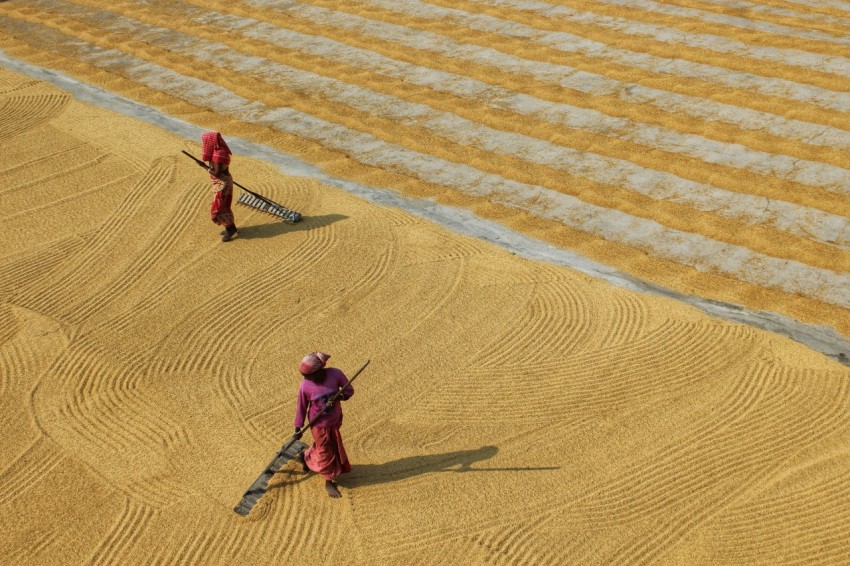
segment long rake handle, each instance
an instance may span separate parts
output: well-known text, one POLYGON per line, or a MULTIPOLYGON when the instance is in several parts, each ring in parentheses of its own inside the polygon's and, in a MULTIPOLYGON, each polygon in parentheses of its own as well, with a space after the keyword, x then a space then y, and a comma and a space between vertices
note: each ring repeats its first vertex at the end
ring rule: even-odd
POLYGON ((312 420, 308 420, 306 424, 300 429, 303 431, 311 427, 313 423, 326 413, 337 401, 342 394, 343 390, 351 384, 357 377, 370 363, 370 359, 367 359, 365 363, 356 371, 352 378, 348 380, 347 384, 337 391, 329 400, 325 405, 325 406, 312 420))
MULTIPOLYGON (((355 373, 348 381, 346 385, 337 392, 328 402, 325 406, 313 419, 309 419, 301 429, 303 431, 309 429, 313 423, 326 413, 336 402, 342 394, 343 389, 352 383, 358 376, 370 363, 370 359, 367 359, 366 361, 355 373)), ((276 461, 279 456, 283 453, 297 440, 294 435, 287 440, 271 461, 267 467, 267 469, 276 461)))
MULTIPOLYGON (((235 181, 232 183, 244 191, 262 200, 271 206, 278 208, 282 208, 278 204, 264 197, 263 196, 248 189, 239 183, 235 181)), ((184 150, 181 150, 181 152, 193 160, 201 167, 212 174, 209 169, 206 163, 184 150)), ((218 178, 222 178, 217 175, 216 176, 218 178)))

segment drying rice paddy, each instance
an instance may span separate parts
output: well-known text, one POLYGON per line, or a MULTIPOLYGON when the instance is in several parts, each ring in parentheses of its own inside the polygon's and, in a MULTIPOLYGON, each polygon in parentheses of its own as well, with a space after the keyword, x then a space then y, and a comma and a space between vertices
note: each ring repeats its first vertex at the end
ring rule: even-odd
POLYGON ((677 294, 774 314, 850 337, 850 117, 850 3, 839 1, 616 0, 238 1, 0 1, 0 115, 2 248, 0 261, 0 553, 12 564, 448 563, 705 564, 847 563, 850 520, 850 370, 800 343, 751 327, 713 318, 679 301, 625 289, 561 265, 529 259, 406 211, 364 200, 339 187, 356 186, 470 214, 677 294), (343 433, 355 470, 341 480, 343 500, 325 498, 320 479, 287 467, 247 519, 231 509, 291 431, 300 356, 317 349, 332 353, 331 364, 350 372, 372 358, 345 410, 343 433), (305 215, 291 226, 247 208, 235 208, 240 237, 224 245, 207 214, 210 194, 205 175, 179 152, 198 153, 202 128, 303 164, 303 176, 237 150, 232 167, 237 181, 305 215), (92 103, 118 96, 158 112, 164 129, 92 103), (87 102, 50 82, 103 90, 87 102))

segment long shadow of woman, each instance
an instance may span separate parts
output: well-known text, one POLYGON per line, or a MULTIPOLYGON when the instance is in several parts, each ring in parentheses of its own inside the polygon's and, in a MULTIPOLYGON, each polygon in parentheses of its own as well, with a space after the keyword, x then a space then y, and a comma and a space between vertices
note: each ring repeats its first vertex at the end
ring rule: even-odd
POLYGON ((473 464, 489 459, 497 454, 498 448, 494 446, 484 446, 478 449, 437 454, 406 457, 382 464, 361 464, 352 466, 352 472, 338 478, 340 485, 349 489, 353 488, 392 482, 430 473, 445 472, 453 472, 457 473, 483 471, 530 471, 559 469, 551 467, 472 468, 473 464))

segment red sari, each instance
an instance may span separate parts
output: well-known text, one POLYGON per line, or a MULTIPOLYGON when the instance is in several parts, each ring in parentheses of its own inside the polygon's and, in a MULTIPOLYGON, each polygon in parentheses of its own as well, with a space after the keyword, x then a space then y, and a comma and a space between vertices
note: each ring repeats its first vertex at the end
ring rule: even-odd
POLYGON ((305 461, 310 470, 320 475, 326 480, 332 481, 341 474, 351 472, 351 467, 342 440, 339 426, 324 428, 311 428, 314 442, 306 451, 304 455, 305 461))
POLYGON ((233 181, 227 167, 230 162, 232 153, 219 132, 207 132, 202 135, 203 161, 218 163, 222 166, 222 179, 211 174, 210 179, 215 195, 210 210, 211 218, 214 223, 226 227, 233 226, 235 222, 231 207, 233 195, 233 181))
POLYGON ((210 209, 211 219, 215 224, 225 226, 232 226, 235 222, 231 207, 233 195, 233 188, 232 179, 228 176, 228 181, 224 181, 211 175, 211 183, 215 192, 214 197, 210 209))

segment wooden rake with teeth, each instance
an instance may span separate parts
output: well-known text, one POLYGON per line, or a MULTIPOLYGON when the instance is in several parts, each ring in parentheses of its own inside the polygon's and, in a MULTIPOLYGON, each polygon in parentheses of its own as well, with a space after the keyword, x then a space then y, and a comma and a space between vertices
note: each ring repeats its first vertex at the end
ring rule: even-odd
MULTIPOLYGON (((294 224, 301 220, 303 215, 248 189, 242 185, 234 181, 234 185, 245 191, 237 198, 237 203, 250 207, 277 217, 286 222, 294 224)), ((193 160, 200 166, 209 172, 208 165, 184 150, 180 151, 193 160)))
MULTIPOLYGON (((308 447, 293 435, 282 447, 244 494, 234 510, 238 515, 247 516, 259 500, 268 490, 269 481, 285 464, 294 459, 308 447)), ((345 386, 336 392, 327 402, 324 408, 316 415, 305 423, 301 430, 306 431, 340 399, 345 386)), ((348 381, 346 385, 351 384, 370 363, 370 358, 364 363, 348 381)))

